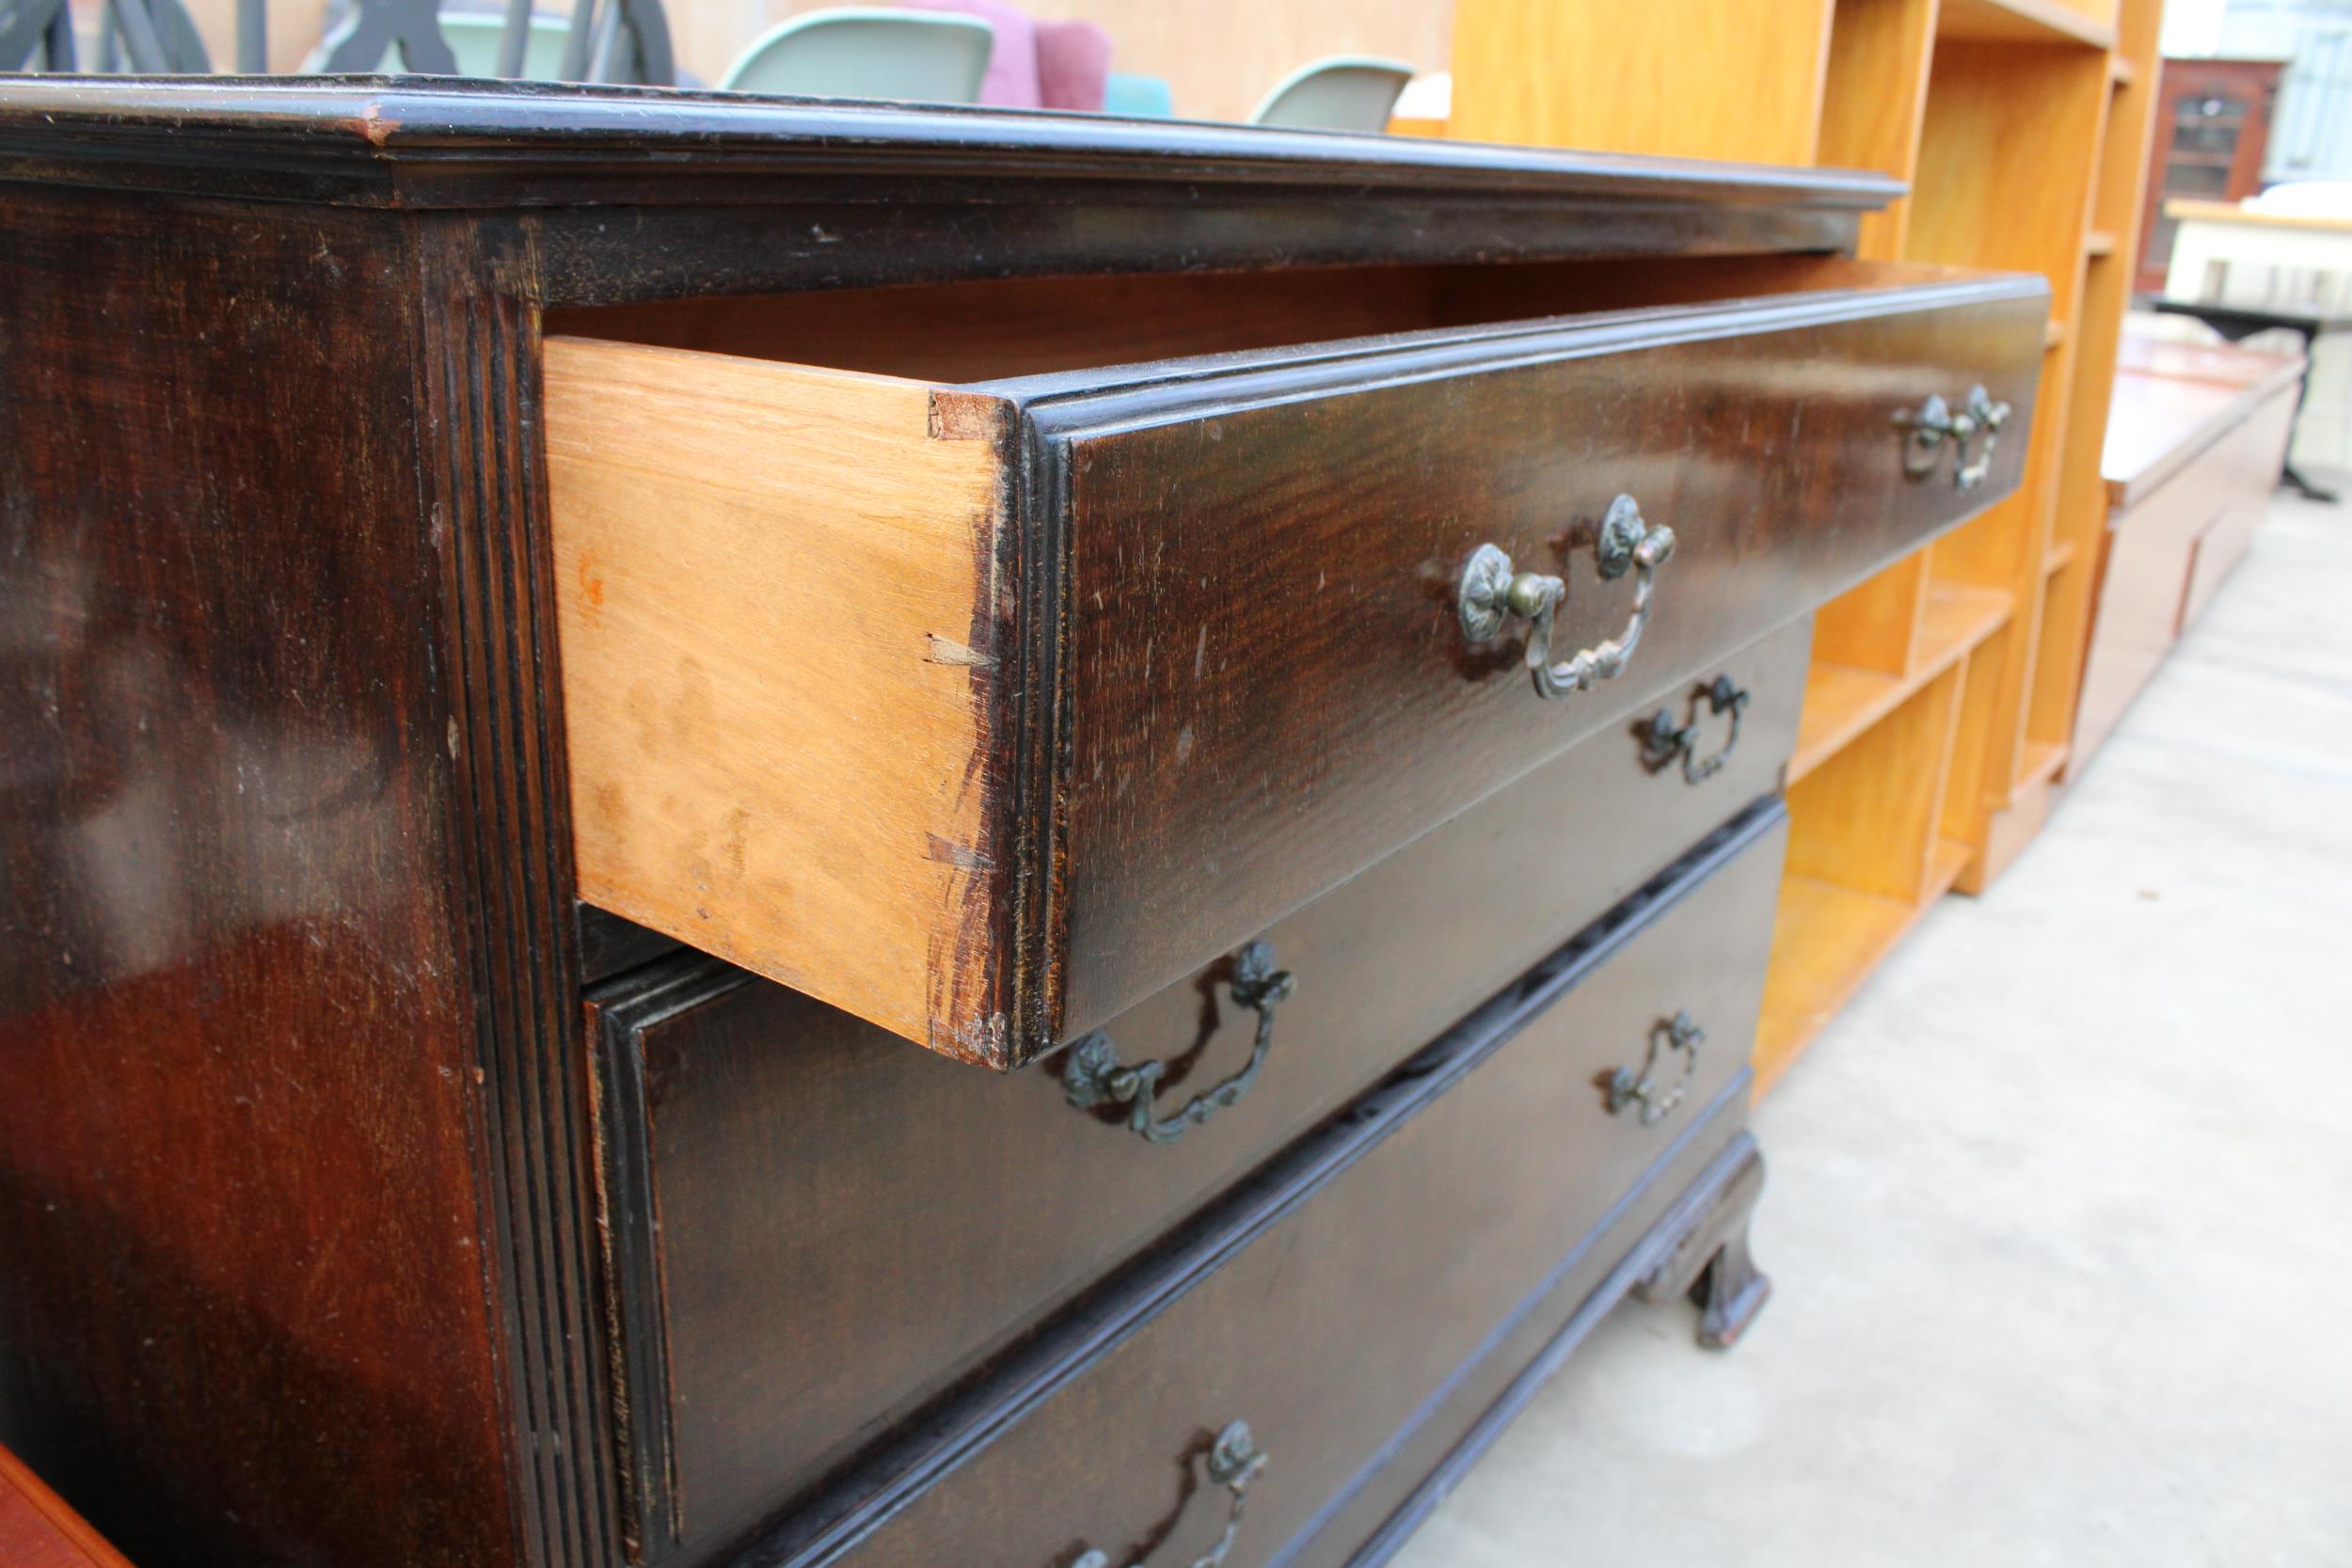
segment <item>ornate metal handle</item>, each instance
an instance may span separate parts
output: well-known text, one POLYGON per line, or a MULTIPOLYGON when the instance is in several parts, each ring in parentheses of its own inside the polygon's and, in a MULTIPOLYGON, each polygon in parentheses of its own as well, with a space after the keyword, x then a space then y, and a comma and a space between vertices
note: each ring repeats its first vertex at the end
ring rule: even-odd
POLYGON ((1664 1119, 1684 1100, 1696 1075, 1699 1049, 1707 1037, 1688 1012, 1680 1010, 1670 1020, 1661 1019, 1652 1025, 1646 1055, 1638 1075, 1633 1069, 1619 1068, 1608 1084, 1608 1111, 1614 1116, 1629 1106, 1638 1106, 1637 1118, 1642 1126, 1652 1126, 1664 1119), (1678 1052, 1683 1055, 1682 1071, 1672 1086, 1661 1091, 1655 1078, 1661 1066, 1661 1057, 1671 1057, 1678 1052))
POLYGON ((1690 696, 1687 721, 1677 727, 1669 710, 1661 707, 1635 727, 1642 740, 1642 764, 1654 774, 1679 761, 1685 784, 1697 785, 1720 771, 1739 741, 1740 720, 1752 693, 1735 684, 1727 674, 1719 674, 1712 683, 1696 686, 1690 696), (1724 743, 1711 754, 1702 759, 1697 755, 1698 708, 1703 702, 1715 717, 1729 712, 1730 723, 1724 743))
POLYGON ((1932 473, 1938 466, 1942 443, 1951 441, 1955 459, 1954 484, 1961 491, 1972 490, 1987 477, 1998 434, 2011 413, 2009 403, 1993 401, 1980 384, 1970 389, 1962 411, 1955 415, 1940 395, 1931 395, 1915 412, 1907 411, 1897 416, 1897 424, 1909 429, 1904 456, 1904 471, 1915 478, 1932 473), (1970 446, 1979 436, 1983 439, 1973 459, 1970 455, 1970 446))
MULTIPOLYGON (((1206 1473, 1212 1483, 1226 1489, 1232 1497, 1228 1521, 1219 1539, 1210 1552, 1195 1560, 1189 1568, 1219 1568, 1232 1546, 1244 1516, 1247 1489, 1265 1465, 1268 1456, 1257 1447, 1247 1423, 1236 1419, 1222 1430, 1214 1441, 1207 1459, 1206 1473)), ((1110 1557, 1100 1549, 1089 1549, 1073 1563, 1071 1568, 1110 1568, 1110 1557)), ((1139 1560, 1132 1568, 1144 1568, 1139 1560)))
POLYGON ((1235 956, 1229 989, 1237 1005, 1256 1010, 1258 1024, 1251 1054, 1243 1068, 1165 1119, 1155 1119, 1154 1096, 1167 1067, 1160 1060, 1148 1060, 1128 1068, 1120 1063, 1113 1041, 1102 1030, 1090 1033, 1071 1046, 1061 1079, 1070 1104, 1089 1109, 1110 1102, 1129 1106, 1128 1127, 1147 1141, 1170 1142, 1191 1127, 1202 1124, 1218 1109, 1236 1103, 1253 1085, 1269 1049, 1275 1006, 1295 992, 1292 974, 1275 969, 1272 945, 1261 939, 1248 943, 1235 956))
POLYGON ((1554 664, 1550 648, 1555 610, 1566 594, 1565 581, 1560 577, 1515 570, 1510 555, 1490 543, 1481 545, 1465 566, 1456 608, 1464 633, 1475 642, 1494 638, 1513 616, 1531 623, 1524 657, 1540 697, 1560 698, 1618 674, 1632 657, 1650 613, 1657 569, 1672 557, 1677 543, 1671 528, 1647 526, 1631 496, 1620 494, 1608 508, 1594 545, 1598 576, 1610 581, 1630 570, 1636 573, 1635 603, 1625 629, 1617 636, 1554 664))

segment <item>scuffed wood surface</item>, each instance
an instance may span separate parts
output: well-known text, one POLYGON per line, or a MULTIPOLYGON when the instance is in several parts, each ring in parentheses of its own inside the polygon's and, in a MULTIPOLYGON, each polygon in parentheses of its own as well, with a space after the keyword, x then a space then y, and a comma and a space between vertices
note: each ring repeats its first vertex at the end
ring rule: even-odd
POLYGON ((8 1450, 0 1448, 0 1562, 10 1568, 130 1568, 130 1564, 8 1450))
POLYGON ((559 336, 545 344, 549 477, 580 891, 585 898, 956 1056, 1001 1059, 1007 1025, 997 977, 1003 850, 993 822, 1002 784, 993 729, 999 642, 995 559, 1001 457, 979 408, 980 438, 935 438, 931 391, 918 383, 559 336))

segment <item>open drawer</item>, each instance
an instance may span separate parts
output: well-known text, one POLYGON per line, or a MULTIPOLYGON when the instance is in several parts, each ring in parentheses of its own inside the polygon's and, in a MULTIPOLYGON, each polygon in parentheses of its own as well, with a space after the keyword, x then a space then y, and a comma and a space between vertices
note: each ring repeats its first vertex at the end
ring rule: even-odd
POLYGON ((2015 487, 2043 344, 2044 282, 1798 257, 961 283, 549 313, 543 388, 579 879, 582 897, 953 1055, 1013 1068, 1109 1018, 1565 748, 2015 487))

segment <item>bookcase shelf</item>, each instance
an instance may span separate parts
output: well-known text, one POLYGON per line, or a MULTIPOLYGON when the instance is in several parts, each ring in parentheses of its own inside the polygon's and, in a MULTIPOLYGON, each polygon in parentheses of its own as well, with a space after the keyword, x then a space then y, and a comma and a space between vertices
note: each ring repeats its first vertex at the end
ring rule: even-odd
POLYGON ((2114 24, 2057 0, 1943 0, 1937 19, 1937 37, 1944 40, 2036 45, 2071 44, 2103 52, 2116 44, 2116 29, 2114 24))
POLYGON ((1930 580, 1915 642, 1915 654, 1903 671, 1882 671, 1816 657, 1809 672, 1797 744, 1788 766, 1788 783, 1794 784, 1926 684, 1947 670, 2006 623, 2013 613, 2014 598, 2001 590, 1930 580))
POLYGON ((1636 152, 1866 167, 1903 179, 1912 194, 1860 222, 1860 258, 2041 273, 2052 291, 2042 382, 2032 412, 2000 436, 2026 448, 2020 488, 1818 611, 1801 726, 1787 775, 1792 833, 1756 1058, 1760 1084, 1772 1082, 1934 901, 1949 891, 1982 892, 2023 849, 2045 819, 2068 756, 2105 511, 2098 467, 2129 279, 2139 233, 2139 175, 2150 144, 2159 0, 1456 0, 1455 100, 1470 115, 1454 132, 1636 152), (1531 36, 1591 57, 1641 62, 1574 95, 1537 92, 1522 61, 1531 36))

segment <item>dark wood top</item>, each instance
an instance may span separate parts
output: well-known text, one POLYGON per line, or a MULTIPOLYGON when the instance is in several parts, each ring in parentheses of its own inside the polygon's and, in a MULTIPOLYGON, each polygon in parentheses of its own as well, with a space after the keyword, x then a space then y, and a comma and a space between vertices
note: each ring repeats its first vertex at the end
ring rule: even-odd
POLYGON ((128 77, 0 75, 0 176, 63 182, 232 188, 290 198, 413 206, 538 205, 643 199, 667 204, 744 199, 744 176, 1092 181, 1152 185, 1322 186, 1340 201, 1430 191, 1556 202, 1784 207, 1860 214, 1901 195, 1902 183, 1873 173, 1617 156, 1380 135, 1290 131, 1202 122, 639 88, 412 77, 128 77))

